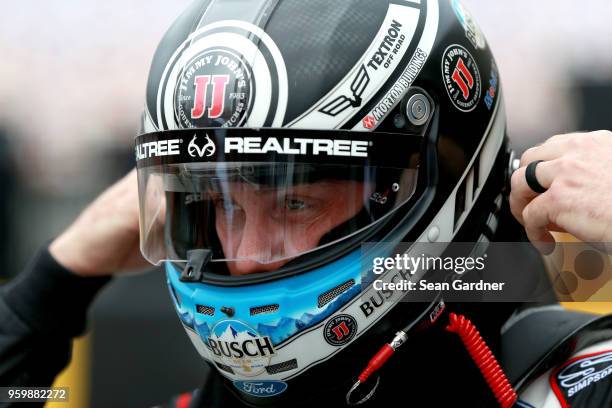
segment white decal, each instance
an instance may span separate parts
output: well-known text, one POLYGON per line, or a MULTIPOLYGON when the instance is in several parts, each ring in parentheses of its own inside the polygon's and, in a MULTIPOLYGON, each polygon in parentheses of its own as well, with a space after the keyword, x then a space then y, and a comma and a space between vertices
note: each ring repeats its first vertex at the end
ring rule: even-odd
POLYGON ((191 141, 188 146, 188 152, 191 157, 196 157, 196 153, 199 158, 205 157, 210 157, 214 155, 216 151, 216 147, 214 143, 207 134, 205 136, 207 143, 200 148, 196 143, 197 135, 194 135, 191 141))
POLYGON ((174 139, 170 140, 163 140, 144 143, 137 145, 135 148, 136 161, 137 161, 154 157, 158 157, 178 155, 180 154, 179 145, 181 141, 178 139, 174 139))
MULTIPOLYGON (((179 92, 185 85, 185 67, 194 72, 198 69, 206 71, 204 64, 207 60, 222 57, 213 69, 221 69, 222 61, 227 61, 226 69, 219 72, 217 88, 219 95, 207 105, 202 98, 198 100, 187 100, 188 105, 198 103, 191 115, 197 117, 203 107, 211 109, 205 117, 209 119, 216 119, 221 115, 227 113, 232 115, 225 118, 223 126, 232 127, 240 125, 246 127, 281 127, 285 116, 288 98, 288 83, 286 66, 279 49, 269 35, 259 27, 247 22, 235 20, 225 20, 209 24, 195 31, 181 44, 170 59, 161 78, 157 99, 157 108, 158 127, 162 131, 190 127, 191 118, 184 112, 178 112, 177 100, 185 102, 185 98, 195 97, 188 93, 184 95, 179 92), (229 68, 231 77, 239 84, 242 73, 252 72, 252 77, 246 78, 257 85, 257 92, 251 92, 252 87, 245 82, 245 89, 225 94, 227 83, 223 82, 229 68), (229 101, 239 101, 233 110, 226 112, 223 103, 229 101), (240 67, 237 61, 249 61, 249 66, 240 67), (267 58, 260 48, 267 48, 271 57, 267 58), (273 94, 273 83, 278 84, 277 95, 273 94), (249 35, 235 33, 236 29, 243 30, 249 35), (268 115, 272 120, 267 123, 268 115), (248 118, 243 116, 248 112, 248 118)), ((203 73, 202 82, 207 78, 214 86, 212 74, 203 73)), ((197 90, 205 90, 204 84, 193 83, 197 90)))
POLYGON ((264 154, 272 152, 285 155, 302 155, 309 154, 317 156, 322 154, 330 156, 361 157, 368 158, 368 153, 369 141, 346 140, 316 139, 296 138, 292 139, 284 138, 282 142, 275 138, 268 138, 262 145, 262 138, 258 137, 229 137, 225 139, 225 154, 234 152, 244 154, 264 154))

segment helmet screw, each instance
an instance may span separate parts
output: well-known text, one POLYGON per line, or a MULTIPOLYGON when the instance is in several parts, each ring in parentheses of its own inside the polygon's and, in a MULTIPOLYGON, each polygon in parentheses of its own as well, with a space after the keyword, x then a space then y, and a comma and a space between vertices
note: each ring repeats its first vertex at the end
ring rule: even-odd
POLYGON ((428 99, 425 95, 419 93, 410 97, 406 106, 406 115, 411 124, 415 126, 421 126, 427 122, 431 114, 431 105, 428 99))

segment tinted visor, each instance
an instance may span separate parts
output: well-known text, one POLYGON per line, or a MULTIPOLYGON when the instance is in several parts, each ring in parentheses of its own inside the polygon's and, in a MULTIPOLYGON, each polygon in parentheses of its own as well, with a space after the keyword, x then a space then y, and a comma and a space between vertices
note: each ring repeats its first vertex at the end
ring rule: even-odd
POLYGON ((415 135, 360 132, 281 129, 226 129, 217 128, 168 131, 141 135, 135 140, 139 185, 140 207, 141 249, 146 259, 155 264, 165 260, 187 261, 189 251, 199 249, 211 250, 212 261, 242 262, 273 266, 343 240, 378 222, 410 199, 415 191, 422 138, 415 135))

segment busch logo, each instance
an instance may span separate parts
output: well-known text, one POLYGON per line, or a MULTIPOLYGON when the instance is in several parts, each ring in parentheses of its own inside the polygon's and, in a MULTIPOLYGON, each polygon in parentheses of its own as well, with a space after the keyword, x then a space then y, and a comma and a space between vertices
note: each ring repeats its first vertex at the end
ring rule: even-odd
POLYGON ((258 338, 245 340, 241 342, 235 341, 230 342, 218 340, 209 339, 209 345, 212 351, 215 355, 238 359, 246 357, 260 357, 273 354, 274 350, 269 337, 264 337, 262 338, 258 338))
POLYGON ((246 376, 255 376, 264 371, 269 362, 270 358, 275 352, 271 339, 267 336, 261 336, 254 330, 240 321, 234 320, 226 320, 217 324, 213 329, 210 336, 206 339, 212 358, 220 363, 231 367, 235 374, 246 376))
MULTIPOLYGON (((396 291, 391 290, 384 286, 383 289, 375 291, 370 297, 366 299, 365 296, 362 296, 362 302, 359 306, 362 312, 364 317, 368 318, 373 314, 388 301, 395 296, 402 296, 403 291, 400 290, 396 291)), ((411 280, 411 275, 409 271, 400 269, 391 279, 391 282, 402 280, 411 280)))
POLYGON ((205 137, 207 142, 204 146, 200 148, 196 143, 197 135, 194 135, 191 141, 188 146, 188 152, 191 157, 196 157, 196 155, 201 158, 205 156, 210 157, 214 155, 216 151, 216 147, 214 143, 206 133, 205 137))
POLYGON ((219 50, 207 50, 199 54, 186 64, 178 80, 175 95, 175 115, 180 126, 186 128, 221 126, 235 127, 240 125, 244 122, 247 111, 252 89, 251 81, 252 75, 251 68, 245 63, 246 59, 242 58, 233 51, 219 50))

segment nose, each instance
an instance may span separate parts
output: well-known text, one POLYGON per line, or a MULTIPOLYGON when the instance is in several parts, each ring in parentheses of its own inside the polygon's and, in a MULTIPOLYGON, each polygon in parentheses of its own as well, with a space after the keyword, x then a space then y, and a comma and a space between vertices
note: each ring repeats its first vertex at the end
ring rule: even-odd
POLYGON ((228 262, 228 266, 231 275, 236 276, 246 275, 255 273, 270 272, 278 269, 288 262, 289 261, 285 260, 272 263, 261 263, 254 261, 238 261, 228 262))
POLYGON ((236 257, 242 261, 228 262, 228 266, 232 275, 243 275, 255 273, 268 272, 276 270, 288 262, 287 260, 266 263, 284 253, 284 235, 282 227, 277 227, 275 223, 268 218, 264 209, 258 209, 247 215, 240 239, 235 249, 236 257))

